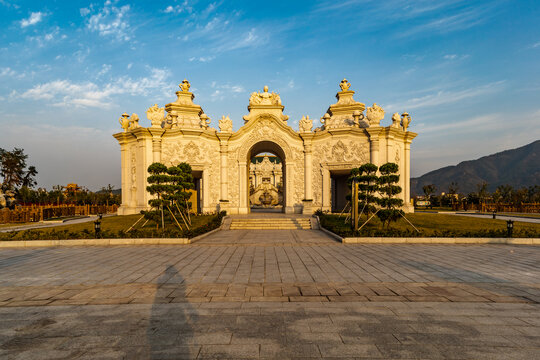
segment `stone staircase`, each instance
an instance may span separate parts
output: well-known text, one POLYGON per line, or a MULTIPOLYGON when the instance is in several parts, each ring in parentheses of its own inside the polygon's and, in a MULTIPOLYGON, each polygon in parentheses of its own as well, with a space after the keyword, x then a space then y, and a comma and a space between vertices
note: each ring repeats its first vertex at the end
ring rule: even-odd
POLYGON ((307 217, 287 218, 254 218, 250 217, 248 218, 233 218, 230 225, 230 230, 258 229, 277 230, 284 230, 288 229, 293 230, 307 230, 312 228, 311 218, 307 217))

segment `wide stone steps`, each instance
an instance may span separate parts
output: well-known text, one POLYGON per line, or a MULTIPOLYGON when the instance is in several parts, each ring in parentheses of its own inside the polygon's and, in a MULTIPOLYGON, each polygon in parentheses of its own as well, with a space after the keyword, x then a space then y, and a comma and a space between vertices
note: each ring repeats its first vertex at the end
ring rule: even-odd
POLYGON ((312 229, 312 226, 310 218, 239 218, 237 219, 232 219, 230 227, 230 230, 259 229, 263 230, 264 229, 273 230, 280 229, 305 229, 312 229))

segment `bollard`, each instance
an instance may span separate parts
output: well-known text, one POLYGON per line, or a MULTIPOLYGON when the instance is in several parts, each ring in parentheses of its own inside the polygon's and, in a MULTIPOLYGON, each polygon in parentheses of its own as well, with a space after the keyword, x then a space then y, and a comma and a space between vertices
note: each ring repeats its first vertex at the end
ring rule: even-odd
POLYGON ((507 220, 507 237, 512 237, 513 229, 513 222, 515 222, 511 220, 507 220))
POLYGON ((102 215, 100 214, 98 214, 98 218, 94 223, 95 237, 96 239, 101 237, 101 223, 102 215))

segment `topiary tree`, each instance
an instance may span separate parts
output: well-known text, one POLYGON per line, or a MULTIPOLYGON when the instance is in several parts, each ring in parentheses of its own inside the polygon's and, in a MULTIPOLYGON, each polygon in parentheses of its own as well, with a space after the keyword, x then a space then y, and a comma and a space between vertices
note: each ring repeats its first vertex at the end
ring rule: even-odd
POLYGON ((159 225, 159 217, 161 217, 162 228, 164 228, 164 206, 167 206, 171 202, 163 196, 167 194, 169 178, 167 172, 168 168, 164 164, 156 162, 151 164, 147 170, 150 175, 147 179, 148 185, 146 189, 151 195, 157 196, 147 202, 153 209, 153 210, 142 212, 147 219, 154 220, 159 225))
POLYGON ((185 162, 180 164, 177 166, 172 166, 167 169, 167 173, 169 176, 169 184, 164 198, 170 202, 169 210, 173 216, 176 214, 182 218, 187 228, 191 225, 190 217, 189 215, 190 205, 188 201, 192 194, 188 190, 193 189, 194 185, 191 166, 185 162))
POLYGON ((399 208, 403 206, 403 200, 395 197, 395 195, 400 194, 402 190, 400 186, 396 185, 399 181, 399 177, 398 172, 399 168, 397 164, 393 163, 386 163, 379 168, 380 175, 378 179, 378 183, 379 185, 378 190, 381 195, 379 199, 379 204, 381 207, 377 214, 378 217, 385 226, 389 227, 391 222, 397 221, 400 217, 404 215, 403 211, 399 208))
POLYGON ((366 163, 357 168, 351 170, 351 175, 349 179, 349 183, 356 181, 358 185, 359 192, 358 197, 358 210, 360 213, 364 212, 368 216, 376 211, 376 206, 378 203, 378 199, 376 195, 378 188, 378 178, 377 173, 378 167, 371 163, 366 163))
POLYGON ((165 227, 165 218, 169 220, 169 216, 165 217, 165 209, 172 217, 180 229, 181 227, 177 217, 182 219, 188 230, 191 224, 189 213, 190 207, 188 201, 191 195, 188 190, 194 188, 192 170, 189 164, 185 163, 181 163, 176 166, 167 167, 163 164, 159 163, 154 163, 149 166, 148 171, 151 175, 146 179, 150 185, 147 186, 147 191, 156 197, 147 202, 154 209, 142 212, 146 218, 154 221, 159 224, 159 218, 161 218, 162 229, 165 227))

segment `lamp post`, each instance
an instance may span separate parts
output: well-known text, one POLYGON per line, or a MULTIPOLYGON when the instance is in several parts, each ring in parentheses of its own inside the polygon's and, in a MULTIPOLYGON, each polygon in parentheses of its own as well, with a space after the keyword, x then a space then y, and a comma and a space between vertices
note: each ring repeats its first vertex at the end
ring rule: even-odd
POLYGON ((512 237, 513 227, 513 225, 514 221, 512 220, 507 220, 507 237, 512 237))
POLYGON ((98 217, 96 221, 94 221, 95 238, 100 238, 101 236, 101 226, 102 214, 98 214, 98 217))

